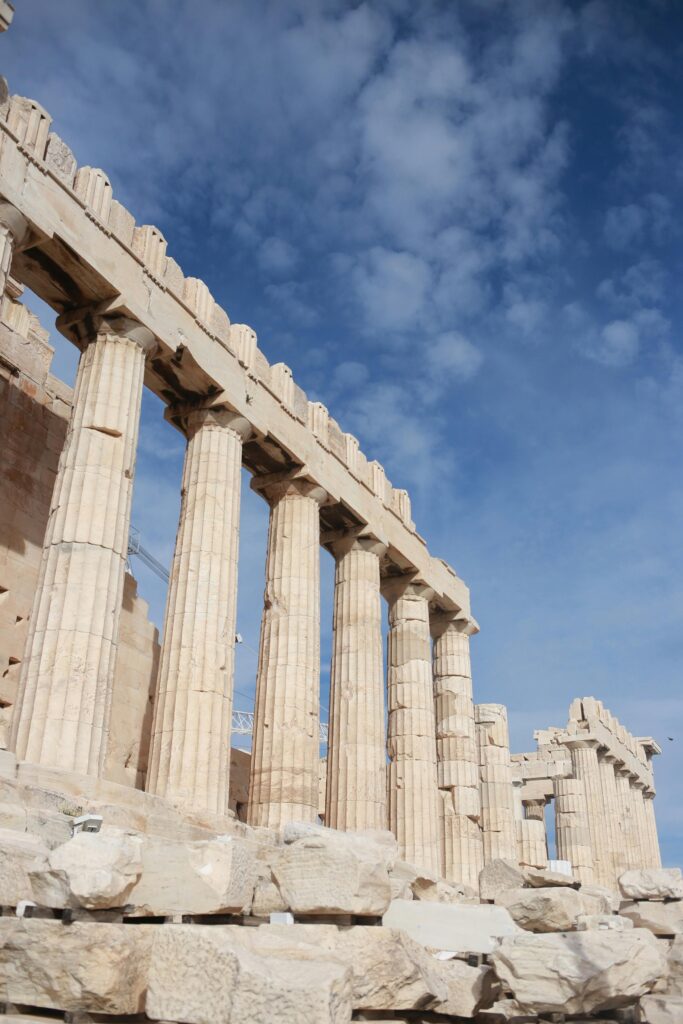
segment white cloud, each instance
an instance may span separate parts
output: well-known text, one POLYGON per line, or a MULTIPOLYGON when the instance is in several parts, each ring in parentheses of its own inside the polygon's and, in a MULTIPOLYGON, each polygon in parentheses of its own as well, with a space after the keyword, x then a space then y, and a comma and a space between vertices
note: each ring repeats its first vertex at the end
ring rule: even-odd
POLYGON ((427 351, 427 363, 434 382, 444 385, 453 382, 464 382, 474 377, 482 365, 483 357, 480 351, 466 338, 461 334, 455 331, 441 333, 430 346, 427 351))
POLYGON ((374 246, 366 255, 364 261, 353 269, 352 276, 354 287, 368 324, 374 330, 393 331, 406 331, 416 326, 424 317, 428 291, 431 281, 431 271, 425 260, 406 251, 396 251, 374 246))
POLYGON ((298 255, 296 249, 284 239, 271 236, 262 241, 259 251, 259 261, 263 270, 277 275, 286 274, 292 271, 298 262, 298 255))
POLYGON ((629 365, 636 358, 639 348, 639 333, 636 325, 628 321, 620 320, 614 320, 603 327, 600 336, 600 344, 594 351, 593 357, 605 366, 622 367, 629 365))
POLYGON ((625 249, 642 239, 646 222, 646 211, 639 204, 630 204, 619 207, 610 207, 606 212, 603 232, 605 240, 612 249, 620 251, 625 249))

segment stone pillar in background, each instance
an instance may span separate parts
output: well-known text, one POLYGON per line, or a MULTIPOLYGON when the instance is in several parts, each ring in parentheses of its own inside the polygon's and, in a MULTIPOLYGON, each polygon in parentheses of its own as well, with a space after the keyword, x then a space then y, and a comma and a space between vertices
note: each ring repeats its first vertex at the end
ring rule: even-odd
POLYGON ((618 877, 621 872, 620 866, 622 861, 621 846, 621 829, 615 770, 616 759, 609 751, 601 751, 598 756, 600 780, 602 790, 607 840, 607 854, 602 865, 606 869, 605 883, 617 890, 618 877))
POLYGON ((475 623, 442 613, 431 616, 431 629, 433 640, 433 678, 436 727, 437 780, 440 791, 441 848, 443 876, 450 881, 462 882, 478 890, 479 874, 483 866, 483 851, 480 825, 481 801, 479 786, 479 763, 476 737, 470 657, 470 638, 478 629, 475 623))
POLYGON ((525 820, 535 820, 545 822, 545 811, 546 801, 543 799, 539 799, 525 800, 523 797, 523 804, 525 812, 525 820))
POLYGON ((12 746, 19 759, 69 771, 100 776, 104 766, 130 521, 131 501, 146 353, 154 343, 153 335, 134 321, 122 317, 84 321, 77 329, 85 338, 76 381, 72 415, 55 483, 12 728, 12 746))
POLYGON ((412 582, 407 577, 383 581, 383 592, 389 603, 388 680, 389 824, 397 839, 402 859, 440 875, 440 832, 429 615, 429 602, 432 592, 422 584, 412 582))
POLYGON ((547 868, 548 861, 547 844, 545 822, 536 818, 526 818, 516 821, 517 839, 517 858, 522 866, 538 868, 547 868))
POLYGON ((173 409, 173 418, 181 421, 188 437, 183 473, 181 510, 167 601, 146 790, 188 807, 225 815, 228 810, 231 717, 233 696, 242 443, 252 430, 247 421, 227 408, 173 409))
POLYGON ((327 494, 314 482, 294 474, 278 474, 252 481, 252 488, 262 492, 271 505, 264 605, 261 629, 249 795, 248 823, 277 829, 289 821, 318 821, 320 657, 320 569, 319 550, 320 532, 319 509, 327 494))
POLYGON ((638 867, 637 846, 634 835, 634 828, 630 792, 630 772, 621 763, 615 766, 616 787, 621 829, 620 864, 620 873, 638 867))
POLYGON ((555 825, 557 854, 559 859, 568 861, 572 864, 573 874, 584 885, 594 884, 595 878, 593 866, 593 853, 586 796, 583 780, 579 778, 556 778, 554 782, 555 800, 555 825))
POLYGON ((506 706, 498 704, 476 704, 475 711, 480 770, 482 810, 481 821, 484 863, 499 858, 517 861, 517 828, 514 801, 506 706))
POLYGON ((581 781, 584 789, 593 863, 594 879, 596 883, 612 887, 614 883, 611 867, 611 850, 608 833, 601 780, 601 773, 598 760, 598 745, 597 740, 573 739, 564 742, 570 748, 573 771, 575 778, 581 781))
POLYGON ((650 860, 649 866, 656 868, 661 867, 661 856, 654 807, 654 795, 644 792, 643 796, 644 802, 645 817, 648 841, 648 852, 650 860))
POLYGON ((634 850, 636 858, 636 863, 635 867, 639 869, 653 866, 650 848, 644 800, 644 783, 639 779, 632 777, 630 787, 630 798, 632 819, 634 827, 634 850))
POLYGON ((0 200, 0 300, 4 294, 7 281, 11 268, 12 257, 16 246, 21 244, 28 234, 28 224, 23 215, 8 203, 0 200))
POLYGON ((387 546, 372 536, 360 536, 357 530, 332 543, 332 550, 336 561, 332 653, 330 680, 330 713, 327 764, 325 822, 328 827, 345 830, 387 829, 387 806, 384 671, 380 586, 380 559, 387 546))

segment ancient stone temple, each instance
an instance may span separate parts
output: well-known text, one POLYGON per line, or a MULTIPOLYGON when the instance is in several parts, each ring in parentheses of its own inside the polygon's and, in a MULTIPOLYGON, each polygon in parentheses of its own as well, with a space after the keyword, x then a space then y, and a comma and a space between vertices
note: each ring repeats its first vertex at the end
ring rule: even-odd
MULTIPOLYGON (((412 520, 410 500, 319 402, 310 402, 284 363, 269 365, 250 326, 232 323, 201 280, 185 276, 156 226, 140 224, 115 198, 105 170, 78 164, 40 103, 0 89, 0 815, 0 1002, 12 1022, 81 1013, 180 1022, 341 1022, 372 1019, 503 1020, 553 1013, 589 1014, 639 1004, 653 1024, 683 1001, 683 952, 669 937, 683 933, 681 872, 662 869, 654 812, 653 739, 633 736, 593 697, 573 701, 566 726, 539 730, 535 752, 511 755, 507 707, 474 701, 469 641, 478 633, 467 587, 451 566, 431 553, 412 520), (127 564, 143 387, 164 401, 167 421, 186 438, 181 505, 161 642, 127 564), (251 754, 230 755, 242 467, 270 511, 251 754), (327 756, 320 760, 320 547, 335 558, 327 756), (81 352, 73 391, 51 374, 49 333, 21 300, 27 288, 54 310, 56 329, 81 352), (554 801, 554 850, 545 823, 554 801)), ((0 30, 12 21, 12 5, 0 3, 0 30)))

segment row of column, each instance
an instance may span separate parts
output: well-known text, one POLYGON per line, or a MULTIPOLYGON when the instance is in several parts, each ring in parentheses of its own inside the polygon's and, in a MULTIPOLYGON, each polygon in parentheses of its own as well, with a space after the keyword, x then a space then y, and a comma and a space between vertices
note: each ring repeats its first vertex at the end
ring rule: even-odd
POLYGON ((661 866, 661 861, 652 794, 611 753, 600 748, 597 740, 577 739, 565 742, 570 749, 574 779, 556 780, 556 827, 558 856, 571 861, 580 880, 585 883, 592 881, 615 889, 620 874, 629 869, 661 866))
MULTIPOLYGON (((99 776, 104 764, 128 538, 145 360, 156 344, 152 334, 131 319, 90 315, 70 326, 82 350, 75 387, 73 411, 55 483, 13 725, 12 744, 19 758, 69 771, 99 776)), ((389 605, 388 730, 385 726, 380 564, 385 545, 359 531, 350 531, 333 545, 336 567, 326 821, 334 828, 393 828, 405 858, 439 874, 442 862, 429 589, 403 576, 382 584, 389 605)), ((168 593, 146 789, 192 808, 225 814, 228 800, 242 444, 252 434, 248 422, 225 407, 173 409, 187 436, 179 524, 168 593)), ((320 634, 319 587, 320 507, 328 498, 317 484, 295 472, 255 480, 271 509, 258 671, 248 817, 251 824, 277 827, 288 820, 316 820, 318 801, 320 634)), ((451 799, 454 824, 448 861, 452 873, 463 858, 479 873, 478 796, 468 644, 462 623, 442 618, 433 649, 443 738, 454 740, 439 756, 441 780, 451 799)), ((0 223, 0 288, 4 283, 22 227, 10 212, 0 223)))

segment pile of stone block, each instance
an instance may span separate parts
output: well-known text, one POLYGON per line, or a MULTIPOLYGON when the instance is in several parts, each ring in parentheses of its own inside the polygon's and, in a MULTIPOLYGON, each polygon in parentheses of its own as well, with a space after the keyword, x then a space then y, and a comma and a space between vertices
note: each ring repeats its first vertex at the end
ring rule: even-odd
POLYGON ((8 773, 0 782, 0 996, 9 1024, 66 1019, 109 1019, 137 1017, 188 1024, 268 1021, 272 1024, 341 1024, 352 1020, 517 1022, 566 1018, 637 1020, 660 1024, 683 1020, 683 950, 679 912, 683 888, 680 871, 627 872, 621 879, 621 896, 549 871, 521 868, 512 861, 491 861, 481 873, 480 895, 464 885, 453 885, 400 860, 394 836, 386 832, 342 833, 311 824, 291 824, 278 831, 252 828, 226 817, 222 833, 186 823, 184 833, 172 806, 140 793, 138 813, 112 802, 117 790, 108 784, 101 831, 71 833, 80 804, 46 783, 55 776, 34 776, 30 787, 8 773), (124 825, 126 813, 146 828, 124 825))

